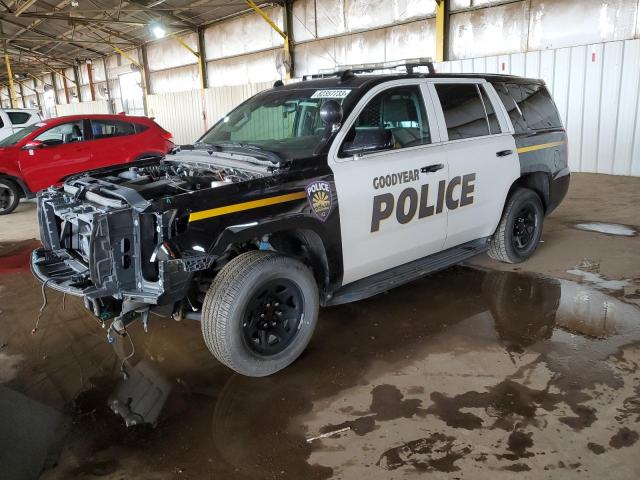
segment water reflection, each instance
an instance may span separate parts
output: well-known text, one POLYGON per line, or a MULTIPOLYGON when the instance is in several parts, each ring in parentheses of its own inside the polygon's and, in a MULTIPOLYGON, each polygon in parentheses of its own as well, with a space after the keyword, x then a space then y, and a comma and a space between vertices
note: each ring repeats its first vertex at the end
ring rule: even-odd
MULTIPOLYGON (((500 405, 501 418, 528 412, 534 425, 541 405, 557 408, 559 401, 571 406, 573 412, 565 421, 579 428, 594 421, 596 413, 582 407, 584 389, 600 384, 620 386, 604 361, 623 346, 640 340, 638 310, 622 300, 574 282, 512 272, 490 272, 458 267, 362 302, 322 310, 319 327, 306 353, 293 365, 275 376, 261 379, 241 377, 218 364, 203 344, 198 323, 152 319, 148 335, 135 323, 130 330, 136 353, 125 364, 129 379, 124 379, 119 366, 131 350, 127 340, 119 339, 113 347, 106 343, 104 330, 85 312, 80 300, 69 297, 63 310, 61 296, 53 291, 36 337, 29 334, 41 301, 37 284, 28 273, 0 276, 0 346, 0 370, 13 372, 2 377, 8 388, 69 413, 75 422, 68 442, 81 445, 82 456, 72 461, 91 469, 96 456, 127 478, 131 462, 142 462, 162 471, 173 471, 175 462, 195 476, 247 477, 327 478, 332 468, 309 464, 313 453, 333 437, 309 443, 307 437, 347 428, 349 432, 337 434, 352 439, 367 438, 394 421, 418 419, 423 428, 444 414, 461 419, 467 404, 493 411, 500 405), (555 375, 553 389, 522 387, 517 378, 499 378, 487 392, 476 386, 482 380, 469 373, 469 388, 479 390, 478 395, 460 396, 460 385, 435 375, 443 362, 464 354, 487 366, 487 375, 499 377, 505 366, 492 363, 497 350, 515 357, 537 358, 555 375), (176 451, 174 437, 189 447, 176 451), (167 453, 164 461, 158 461, 158 451, 167 453), (436 386, 425 378, 442 378, 436 386), (328 408, 337 401, 339 409, 328 408), (446 412, 437 409, 448 404, 446 412)), ((425 437, 392 451, 375 468, 396 464, 397 455, 428 455, 432 445, 449 444, 438 437, 425 437)), ((51 478, 66 478, 76 472, 63 461, 51 478)), ((469 425, 486 425, 486 421, 465 417, 469 425)), ((6 439, 20 432, 2 431, 6 439)), ((325 452, 327 456, 340 457, 339 452, 325 452)), ((535 379, 535 367, 526 373, 535 379)), ((375 463, 387 448, 378 451, 375 463)))

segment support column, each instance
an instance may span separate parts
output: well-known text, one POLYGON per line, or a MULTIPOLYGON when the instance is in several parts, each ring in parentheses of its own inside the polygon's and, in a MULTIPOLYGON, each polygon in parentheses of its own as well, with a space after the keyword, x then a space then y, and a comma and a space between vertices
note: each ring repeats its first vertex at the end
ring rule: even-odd
POLYGON ((25 97, 24 90, 22 82, 18 82, 20 93, 21 94, 22 108, 28 108, 25 101, 25 97))
POLYGON ((55 103, 56 105, 60 104, 60 100, 58 92, 57 84, 56 79, 56 75, 55 71, 51 71, 51 86, 53 89, 54 93, 54 97, 55 103))
POLYGON ((64 73, 64 69, 61 70, 61 76, 63 77, 63 81, 64 91, 67 105, 68 104, 70 104, 70 99, 69 90, 67 82, 67 78, 65 74, 64 73))
POLYGON ((4 56, 5 64, 7 72, 9 84, 10 102, 12 108, 17 108, 17 101, 12 71, 9 56, 7 50, 7 43, 5 39, 4 44, 4 56))
POLYGON ((198 63, 201 88, 204 89, 208 88, 208 76, 206 62, 205 40, 204 37, 204 28, 200 26, 197 30, 198 44, 198 63))
POLYGON ((82 102, 82 98, 80 80, 79 67, 74 65, 73 69, 74 75, 74 82, 76 86, 78 99, 79 102, 82 102))
POLYGON ((110 87, 109 81, 109 77, 107 65, 106 57, 102 57, 102 60, 105 78, 107 97, 109 111, 112 115, 115 111, 115 109, 113 103, 110 87))
POLYGON ((449 59, 448 51, 448 39, 450 11, 449 0, 436 0, 436 55, 435 62, 442 62, 449 59))
POLYGON ((92 63, 86 63, 88 76, 89 85, 90 89, 91 101, 95 101, 96 99, 95 87, 93 77, 93 67, 92 63))

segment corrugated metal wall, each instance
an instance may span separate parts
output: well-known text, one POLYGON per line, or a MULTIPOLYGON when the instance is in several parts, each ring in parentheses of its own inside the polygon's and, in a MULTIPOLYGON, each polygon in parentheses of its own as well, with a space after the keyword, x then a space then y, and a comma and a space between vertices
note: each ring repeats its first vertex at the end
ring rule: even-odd
POLYGON ((105 100, 98 100, 94 101, 57 105, 56 104, 57 116, 87 114, 108 114, 109 112, 108 102, 105 100))
POLYGON ((564 124, 568 130, 570 167, 573 171, 640 176, 640 40, 625 40, 574 47, 453 61, 436 64, 436 71, 443 72, 503 73, 544 79, 553 95, 564 124))
POLYGON ((202 92, 198 90, 183 92, 172 92, 147 96, 147 105, 149 116, 154 118, 157 123, 173 134, 175 143, 180 144, 192 143, 221 118, 236 106, 251 96, 262 90, 272 87, 272 83, 260 83, 235 86, 208 88, 202 92))

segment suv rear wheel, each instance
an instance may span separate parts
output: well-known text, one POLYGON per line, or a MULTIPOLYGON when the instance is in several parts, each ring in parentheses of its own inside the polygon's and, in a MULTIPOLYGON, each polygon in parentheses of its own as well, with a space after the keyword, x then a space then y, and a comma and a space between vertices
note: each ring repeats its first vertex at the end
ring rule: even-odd
POLYGON ((302 263, 292 258, 271 252, 251 251, 242 254, 230 261, 217 275, 211 285, 204 301, 202 315, 202 332, 207 347, 219 361, 241 374, 254 377, 268 376, 284 368, 297 359, 309 342, 317 322, 319 302, 317 285, 310 269, 302 263))
POLYGON ((20 198, 20 189, 14 182, 0 177, 0 215, 5 215, 11 213, 18 205, 20 198))
POLYGON ((488 254, 493 259, 508 263, 519 263, 529 258, 535 252, 541 237, 544 218, 544 212, 541 200, 535 192, 526 188, 518 188, 512 192, 508 199, 500 222, 492 238, 488 254))

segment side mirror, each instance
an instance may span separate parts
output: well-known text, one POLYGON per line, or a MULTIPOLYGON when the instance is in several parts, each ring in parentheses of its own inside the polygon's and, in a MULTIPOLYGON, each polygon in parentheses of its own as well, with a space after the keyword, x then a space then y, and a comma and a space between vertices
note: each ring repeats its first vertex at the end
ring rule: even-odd
POLYGON ((327 125, 337 125, 341 123, 343 116, 343 112, 342 107, 338 101, 334 100, 328 100, 321 106, 320 111, 320 117, 323 122, 327 125))
POLYGON ((27 142, 22 148, 22 150, 34 150, 46 147, 46 144, 40 141, 36 140, 34 140, 27 142))
POLYGON ((389 130, 381 128, 374 129, 356 130, 354 140, 345 142, 342 147, 342 154, 351 155, 361 154, 384 150, 392 149, 394 145, 393 133, 389 130))

